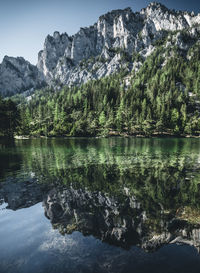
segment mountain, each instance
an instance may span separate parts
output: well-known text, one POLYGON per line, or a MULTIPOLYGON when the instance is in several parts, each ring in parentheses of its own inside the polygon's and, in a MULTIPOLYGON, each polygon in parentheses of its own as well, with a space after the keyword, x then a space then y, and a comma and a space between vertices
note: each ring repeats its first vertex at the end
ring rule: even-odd
MULTIPOLYGON (((73 36, 56 32, 51 36, 47 36, 43 50, 39 52, 37 67, 33 66, 20 58, 14 59, 6 57, 1 65, 0 81, 2 86, 0 92, 6 96, 17 93, 13 98, 18 105, 21 119, 17 134, 21 135, 44 136, 99 136, 122 135, 147 136, 189 136, 200 136, 200 14, 170 10, 158 3, 152 3, 139 12, 133 13, 130 8, 112 11, 100 17, 96 24, 87 28, 83 28, 73 36), (7 73, 10 80, 5 80, 7 73)), ((3 135, 7 134, 6 125, 1 125, 0 131, 3 135)), ((2 100, 2 109, 4 104, 2 100)))
POLYGON ((21 57, 17 57, 17 58, 5 56, 2 63, 0 65, 0 94, 3 96, 10 96, 15 94, 16 93, 20 93, 29 89, 33 88, 33 89, 41 87, 45 84, 45 82, 43 78, 43 75, 38 71, 37 67, 31 64, 23 58, 21 57))
MULTIPOLYGON (((39 52, 37 66, 33 66, 22 58, 17 58, 5 57, 0 67, 0 94, 6 96, 25 91, 34 88, 39 88, 46 84, 50 86, 56 87, 60 85, 71 85, 85 83, 92 79, 99 79, 117 72, 124 70, 129 72, 138 70, 142 65, 142 60, 144 60, 156 50, 156 42, 167 36, 170 32, 177 32, 172 42, 182 50, 187 50, 195 43, 194 38, 198 37, 198 30, 200 22, 200 14, 196 15, 188 12, 170 10, 161 4, 155 2, 150 4, 139 12, 134 13, 129 7, 123 10, 114 10, 100 17, 95 25, 85 28, 81 28, 79 32, 72 36, 69 36, 65 33, 54 32, 53 36, 48 35, 45 40, 44 46, 43 50, 39 52), (188 40, 180 33, 183 31, 187 32, 188 40), (133 54, 138 57, 134 59, 133 54)), ((170 41, 164 46, 169 47, 170 41)))
MULTIPOLYGON (((127 57, 132 56, 133 52, 139 53, 144 59, 152 53, 155 48, 154 43, 165 35, 167 31, 178 31, 191 27, 190 34, 195 36, 195 25, 200 22, 200 13, 196 17, 193 13, 172 11, 158 3, 151 3, 147 8, 135 13, 129 8, 122 10, 116 10, 108 13, 100 17, 96 24, 88 28, 81 28, 79 32, 73 36, 69 37, 66 33, 62 34, 55 32, 53 36, 47 36, 45 41, 44 48, 39 54, 37 67, 43 74, 48 84, 57 83, 61 83, 66 85, 70 85, 84 83, 91 79, 98 79, 111 74, 127 66, 121 63, 123 56, 127 57)), ((130 59, 128 69, 130 71, 137 68, 140 64, 134 64, 130 59)), ((185 46, 180 40, 180 47, 185 46)))

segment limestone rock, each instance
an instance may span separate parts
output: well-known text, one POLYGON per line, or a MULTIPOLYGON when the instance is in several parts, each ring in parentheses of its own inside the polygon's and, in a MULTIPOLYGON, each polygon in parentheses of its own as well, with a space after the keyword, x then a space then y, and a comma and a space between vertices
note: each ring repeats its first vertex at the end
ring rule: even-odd
POLYGON ((8 96, 23 92, 28 90, 32 88, 39 88, 43 86, 45 84, 43 76, 40 72, 39 74, 37 67, 31 64, 23 58, 21 57, 16 58, 5 56, 2 63, 0 65, 0 94, 4 96, 8 96))
POLYGON ((45 83, 56 88, 61 85, 71 85, 84 83, 90 80, 104 77, 125 69, 129 72, 133 70, 137 71, 142 64, 141 62, 133 60, 132 55, 136 53, 140 55, 143 60, 153 53, 156 47, 155 43, 166 35, 175 32, 172 40, 167 42, 166 47, 176 45, 180 50, 187 51, 192 45, 194 40, 199 37, 200 29, 200 14, 195 15, 193 12, 177 11, 167 9, 166 7, 159 3, 153 2, 139 12, 134 13, 129 7, 123 10, 115 10, 101 16, 95 24, 89 27, 81 28, 74 36, 69 36, 65 33, 61 34, 57 31, 51 36, 46 37, 43 50, 39 52, 37 67, 33 66, 22 58, 17 58, 5 57, 0 67, 0 94, 9 95, 22 92, 31 88, 41 87, 45 83), (188 36, 188 40, 182 35, 183 30, 188 36))
MULTIPOLYGON (((48 36, 45 42, 44 49, 39 53, 38 66, 39 70, 43 73, 47 83, 51 85, 60 84, 70 85, 84 83, 92 79, 98 79, 116 72, 125 67, 125 61, 123 61, 122 53, 125 52, 130 58, 128 67, 130 71, 139 65, 131 63, 131 56, 133 52, 137 52, 146 59, 155 49, 154 42, 163 37, 165 32, 180 31, 200 23, 200 14, 195 16, 195 13, 183 12, 177 12, 168 9, 160 3, 150 3, 147 8, 135 13, 129 8, 122 10, 118 10, 112 11, 100 17, 94 25, 87 28, 81 28, 79 32, 73 36, 69 37, 66 33, 62 34, 55 32, 53 36, 48 36), (102 62, 97 61, 97 57, 101 58, 102 62)), ((178 32, 176 44, 182 49, 187 50, 190 45, 184 43, 180 34, 178 32)), ((191 35, 195 36, 195 30, 191 29, 191 35)))

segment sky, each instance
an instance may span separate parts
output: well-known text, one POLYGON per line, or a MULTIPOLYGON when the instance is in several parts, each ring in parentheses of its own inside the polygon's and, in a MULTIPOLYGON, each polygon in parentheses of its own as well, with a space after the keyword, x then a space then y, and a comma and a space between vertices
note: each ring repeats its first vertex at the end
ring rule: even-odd
MULTIPOLYGON (((134 12, 139 11, 153 1, 143 0, 0 0, 0 64, 5 55, 16 57, 20 55, 33 64, 37 63, 38 52, 43 48, 45 38, 48 34, 52 35, 54 31, 58 31, 61 33, 66 32, 70 35, 74 34, 82 27, 86 27, 92 25, 97 21, 98 17, 114 9, 122 9, 130 6, 134 12)), ((181 10, 193 11, 199 14, 200 10, 199 0, 160 0, 159 2, 170 8, 181 10)))

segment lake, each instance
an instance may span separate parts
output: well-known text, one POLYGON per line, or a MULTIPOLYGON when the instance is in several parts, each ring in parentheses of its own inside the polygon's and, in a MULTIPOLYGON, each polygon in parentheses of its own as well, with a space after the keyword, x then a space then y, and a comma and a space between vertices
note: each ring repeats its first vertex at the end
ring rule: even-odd
POLYGON ((6 141, 0 139, 0 273, 60 273, 64 272, 77 273, 119 272, 150 273, 200 273, 200 139, 162 138, 149 139, 137 138, 107 138, 103 139, 87 138, 58 138, 56 139, 37 139, 6 141))

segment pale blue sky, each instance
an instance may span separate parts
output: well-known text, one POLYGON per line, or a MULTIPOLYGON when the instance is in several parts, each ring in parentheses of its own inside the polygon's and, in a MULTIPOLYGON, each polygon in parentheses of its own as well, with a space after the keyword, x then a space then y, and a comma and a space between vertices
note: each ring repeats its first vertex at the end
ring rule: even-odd
MULTIPOLYGON (((147 6, 152 1, 144 0, 0 0, 0 28, 1 32, 0 37, 0 63, 5 55, 17 57, 18 56, 22 56, 35 65, 37 61, 37 53, 42 49, 45 38, 48 34, 52 35, 54 31, 65 32, 71 35, 77 32, 80 27, 85 27, 91 25, 96 22, 99 16, 114 9, 120 9, 128 7, 131 7, 133 11, 138 11, 142 8, 147 6)), ((188 1, 184 0, 161 0, 160 2, 170 8, 194 11, 198 13, 200 10, 199 0, 192 0, 188 1)))

